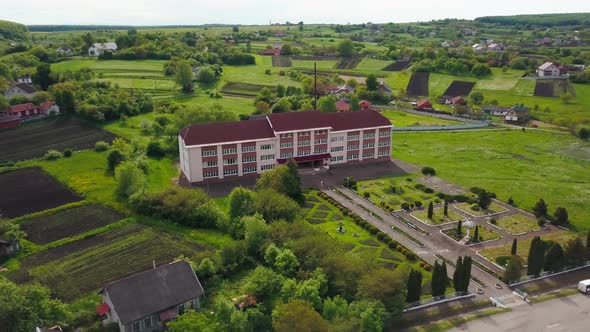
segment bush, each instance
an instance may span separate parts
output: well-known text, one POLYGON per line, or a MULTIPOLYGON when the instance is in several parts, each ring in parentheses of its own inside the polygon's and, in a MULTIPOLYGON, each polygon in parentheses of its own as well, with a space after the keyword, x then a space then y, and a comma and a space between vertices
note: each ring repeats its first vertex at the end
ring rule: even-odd
POLYGON ((419 208, 424 204, 420 201, 415 201, 414 204, 416 208, 419 208))
POLYGON ((54 150, 50 150, 44 155, 44 159, 47 160, 56 160, 60 159, 63 155, 60 151, 54 150))
POLYGON ((434 190, 432 188, 426 187, 424 190, 425 193, 429 193, 430 194, 434 193, 434 190))
POLYGON ((423 173, 421 174, 432 176, 436 175, 435 169, 431 167, 423 167, 421 171, 423 173))
POLYGON ((271 70, 270 69, 266 69, 264 73, 267 75, 271 75, 271 70))
POLYGON ((114 171, 114 170, 119 164, 125 160, 125 156, 120 150, 116 149, 115 149, 111 151, 110 152, 107 157, 108 164, 108 168, 110 171, 114 171))
POLYGON ((491 218, 490 221, 491 224, 496 225, 497 223, 497 219, 495 218, 491 218))
POLYGON ((416 260, 416 256, 413 252, 409 251, 408 250, 405 254, 406 258, 411 261, 412 261, 416 260))
POLYGON ((380 232, 379 229, 376 228, 372 226, 371 227, 369 230, 370 233, 374 235, 375 235, 380 232))
POLYGON ((402 203, 401 208, 404 210, 409 211, 410 209, 410 205, 407 203, 402 203))
POLYGON ((368 197, 369 199, 371 195, 370 192, 366 192, 366 190, 363 194, 364 197, 368 199, 368 197))
POLYGON ((415 188, 422 191, 427 188, 426 187, 426 186, 422 185, 424 184, 417 183, 419 184, 414 185, 415 188))
POLYGON ((427 264, 424 266, 424 269, 427 271, 431 271, 432 269, 431 265, 427 264))
POLYGON ((158 158, 162 158, 165 154, 165 150, 160 143, 161 142, 156 141, 152 141, 147 145, 146 150, 146 154, 151 157, 158 158))
POLYGON ((63 156, 67 158, 71 157, 73 152, 72 151, 71 149, 65 149, 63 152, 63 156))
POLYGON ((382 233, 378 233, 377 236, 377 238, 381 241, 385 241, 383 240, 388 237, 387 236, 386 234, 381 232, 382 233))
POLYGON ((474 211, 480 211, 480 208, 478 204, 472 204, 470 207, 471 210, 474 211))
POLYGON ((390 242, 388 245, 389 248, 395 250, 397 250, 398 245, 397 244, 397 243, 393 241, 394 242, 390 242))

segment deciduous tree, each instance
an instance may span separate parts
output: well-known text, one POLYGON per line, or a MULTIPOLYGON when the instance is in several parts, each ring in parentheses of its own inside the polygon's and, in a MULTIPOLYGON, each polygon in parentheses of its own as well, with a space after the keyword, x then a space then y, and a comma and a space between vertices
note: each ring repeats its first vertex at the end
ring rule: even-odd
POLYGON ((369 74, 366 79, 365 83, 367 87, 367 90, 372 91, 376 91, 378 87, 379 84, 377 78, 375 74, 369 74))
POLYGON ((193 89, 193 72, 191 64, 187 60, 181 61, 177 64, 175 80, 177 84, 181 86, 183 92, 191 92, 193 89))
POLYGON ((145 176, 142 170, 141 170, 132 162, 124 162, 115 168, 116 193, 122 197, 128 197, 144 189, 145 183, 145 176))
POLYGON ((345 39, 341 41, 340 41, 337 47, 339 54, 343 57, 350 57, 353 55, 354 49, 354 45, 351 39, 345 39))
POLYGON ((288 303, 277 306, 273 313, 273 320, 272 325, 274 330, 278 332, 307 332, 311 331, 318 332, 328 331, 329 327, 326 321, 313 308, 308 302, 296 299, 288 303))
POLYGON ((504 282, 509 283, 512 281, 518 280, 521 278, 522 272, 522 265, 521 261, 522 259, 518 256, 513 254, 509 260, 504 273, 502 279, 504 282))

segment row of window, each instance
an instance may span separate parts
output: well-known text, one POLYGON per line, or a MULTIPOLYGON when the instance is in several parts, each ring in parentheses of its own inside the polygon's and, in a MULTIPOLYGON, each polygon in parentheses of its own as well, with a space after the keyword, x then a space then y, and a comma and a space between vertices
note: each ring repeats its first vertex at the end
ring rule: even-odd
POLYGON ((375 134, 373 133, 366 133, 364 134, 363 135, 363 139, 373 139, 375 138, 375 134))
POLYGON ((385 156, 389 155, 389 151, 387 150, 379 150, 378 152, 378 156, 381 157, 381 156, 385 156))
POLYGON ((374 152, 364 152, 363 154, 363 158, 373 158, 374 156, 374 152))
POLYGON ((359 135, 357 134, 355 135, 349 135, 347 138, 348 141, 352 141, 359 140, 359 135))
POLYGON ((390 141, 380 141, 378 144, 379 147, 389 146, 390 145, 390 141))
POLYGON ((344 140, 344 136, 333 136, 335 137, 331 137, 331 142, 343 142, 344 140))
MULTIPOLYGON (((209 172, 204 172, 203 175, 204 178, 217 178, 219 175, 218 171, 211 171, 209 172)), ((226 176, 237 175, 238 173, 238 169, 229 169, 223 171, 223 175, 226 176)), ((251 166, 247 167, 243 167, 243 173, 253 173, 257 171, 257 167, 255 166, 251 166)), ((261 170, 270 169, 262 165, 261 170)), ((274 168, 274 165, 265 165, 268 166, 273 166, 274 168)))
POLYGON ((331 160, 331 162, 337 162, 342 161, 344 160, 344 156, 335 156, 337 157, 332 157, 331 160))
POLYGON ((379 137, 388 137, 390 136, 390 132, 388 131, 382 131, 380 132, 379 133, 379 137))
POLYGON ((344 151, 344 146, 335 146, 337 147, 332 147, 331 150, 331 152, 339 152, 344 151))
POLYGON ((260 158, 260 160, 264 161, 267 160, 273 160, 275 159, 275 155, 274 154, 271 154, 267 155, 262 155, 260 158))
POLYGON ((311 142, 307 140, 305 141, 298 141, 298 145, 299 147, 306 146, 310 146, 311 142))
MULTIPOLYGON (((203 168, 216 167, 218 164, 217 160, 209 160, 211 161, 207 161, 203 162, 203 168)), ((237 159, 233 158, 223 159, 223 165, 225 166, 232 165, 236 165, 237 163, 237 159)), ((256 156, 244 156, 242 159, 242 163, 249 163, 256 162, 256 156)), ((273 160, 275 156, 273 154, 269 155, 263 155, 259 158, 262 160, 273 160)))
POLYGON ((347 147, 347 151, 352 151, 357 150, 359 149, 359 145, 348 145, 347 147))

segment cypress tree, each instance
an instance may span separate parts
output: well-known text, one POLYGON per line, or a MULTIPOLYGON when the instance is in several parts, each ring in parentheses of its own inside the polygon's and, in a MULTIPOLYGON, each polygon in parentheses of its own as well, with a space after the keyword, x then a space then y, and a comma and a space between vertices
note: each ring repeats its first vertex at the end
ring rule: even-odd
POLYGON ((436 261, 433 269, 432 280, 431 284, 432 292, 433 297, 436 297, 444 295, 445 291, 446 286, 445 288, 443 281, 442 283, 442 275, 443 271, 442 270, 442 266, 436 261))
POLYGON ((514 238, 512 243, 511 254, 512 256, 516 255, 517 251, 517 240, 518 239, 514 238))
POLYGON ((428 219, 432 219, 433 217, 433 204, 431 201, 428 206, 428 219))
POLYGON ((548 206, 543 199, 539 199, 539 200, 535 205, 533 208, 534 213, 537 218, 539 218, 543 217, 547 215, 548 207, 548 206))
POLYGON ((444 285, 445 289, 448 287, 449 283, 447 267, 446 262, 443 261, 441 268, 442 273, 441 274, 441 283, 444 285))
POLYGON ((473 239, 472 237, 472 242, 477 243, 475 242, 479 242, 479 225, 476 225, 474 232, 473 239))
POLYGON ((407 296, 406 301, 409 303, 419 301, 421 295, 422 287, 422 275, 419 271, 412 269, 409 275, 407 285, 407 296))
POLYGON ((547 253, 545 258, 544 267, 543 267, 545 271, 557 271, 563 269, 565 262, 565 257, 564 252, 562 246, 558 243, 554 243, 549 249, 547 253))
POLYGON ((462 279, 464 275, 463 270, 463 260, 461 256, 460 255, 457 259, 455 269, 453 276, 453 286, 456 292, 457 292, 461 291, 463 283, 462 279))
POLYGON ((522 266, 520 257, 516 256, 518 255, 513 255, 510 259, 508 263, 505 271, 503 277, 503 281, 507 283, 520 279, 521 277, 522 266))
POLYGON ((445 200, 444 205, 444 216, 448 216, 448 202, 449 201, 445 200))
POLYGON ((529 255, 527 261, 527 275, 533 275, 538 276, 541 272, 543 268, 544 264, 545 256, 545 244, 538 235, 531 241, 531 246, 529 250, 529 255))
POLYGON ((467 292, 470 283, 471 275, 472 260, 470 256, 466 256, 463 260, 462 269, 462 275, 463 273, 462 280, 462 285, 461 291, 467 292))
POLYGON ((462 238, 462 221, 459 221, 457 225, 457 236, 458 238, 462 238))

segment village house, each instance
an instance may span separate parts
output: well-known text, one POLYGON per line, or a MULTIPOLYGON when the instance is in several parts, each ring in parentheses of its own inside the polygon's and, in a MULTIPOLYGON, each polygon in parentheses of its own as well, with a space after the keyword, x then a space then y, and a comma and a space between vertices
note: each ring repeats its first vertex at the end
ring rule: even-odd
POLYGON ((453 46, 453 44, 452 43, 448 41, 445 41, 441 43, 441 47, 445 48, 449 48, 453 46))
POLYGON ((262 50, 260 53, 261 55, 270 56, 276 56, 280 55, 280 49, 278 48, 267 48, 269 49, 262 50))
POLYGON ((496 116, 503 117, 507 115, 510 110, 510 109, 511 108, 492 105, 485 105, 481 108, 483 112, 490 115, 491 116, 496 116))
POLYGON ((351 108, 349 104, 345 101, 341 99, 335 103, 336 109, 339 112, 346 112, 351 110, 351 108))
POLYGON ((15 96, 22 96, 31 99, 37 91, 34 87, 26 83, 19 83, 12 85, 8 90, 4 92, 4 96, 9 99, 15 96))
POLYGON ((512 107, 505 116, 504 119, 506 123, 519 124, 521 124, 527 122, 529 118, 529 109, 523 106, 521 106, 517 105, 517 106, 512 107))
POLYGON ((336 92, 336 94, 341 95, 349 95, 355 93, 356 89, 348 85, 343 85, 345 86, 340 86, 336 92))
POLYGON ((371 110, 372 108, 372 103, 366 100, 361 100, 359 103, 360 110, 371 110))
POLYGON ((91 56, 99 56, 105 53, 106 52, 115 52, 117 49, 117 44, 113 42, 110 42, 106 43, 94 43, 88 50, 88 55, 91 56))
MULTIPOLYGON (((292 159, 301 167, 305 167, 329 169, 336 165, 342 166, 367 162, 390 160, 391 152, 391 130, 393 126, 389 120, 376 111, 370 110, 362 110, 354 112, 343 112, 329 113, 314 111, 291 112, 270 114, 261 119, 219 123, 197 124, 186 127, 180 131, 178 139, 179 143, 180 165, 184 183, 195 184, 203 182, 220 182, 246 176, 254 177, 292 159)), ((361 101, 361 107, 370 108, 370 103, 361 101)))
POLYGON ((184 261, 177 261, 110 283, 100 290, 103 302, 97 309, 97 314, 103 318, 103 324, 117 323, 121 332, 165 331, 165 323, 173 319, 188 309, 200 309, 200 297, 205 293, 202 286, 190 264, 184 261))
POLYGON ((0 238, 0 258, 12 256, 19 250, 19 245, 18 241, 7 241, 0 238))
POLYGON ((66 46, 62 46, 56 49, 56 54, 59 56, 71 56, 73 55, 73 51, 70 47, 66 46))
POLYGON ((377 88, 377 91, 387 96, 391 96, 393 91, 385 82, 380 82, 377 88))
POLYGON ((33 118, 42 115, 48 116, 52 114, 59 114, 59 106, 51 101, 45 101, 39 106, 32 103, 26 103, 22 104, 12 105, 5 109, 0 111, 0 115, 2 115, 4 120, 8 122, 8 119, 16 119, 23 120, 33 118))
POLYGON ((419 100, 416 104, 415 109, 418 110, 431 110, 433 109, 433 105, 429 100, 425 99, 421 100, 419 100))
POLYGON ((453 107, 457 105, 465 105, 468 103, 465 100, 465 99, 460 96, 456 96, 450 99, 450 103, 453 107))
POLYGON ((502 44, 495 43, 491 43, 493 44, 488 45, 486 51, 489 52, 501 52, 505 49, 504 48, 502 44))
POLYGON ((562 76, 562 75, 566 75, 568 71, 567 67, 559 65, 558 63, 549 62, 545 62, 545 63, 537 68, 537 74, 539 77, 550 78, 558 78, 562 76))
POLYGON ((32 79, 31 75, 23 75, 25 76, 18 77, 16 81, 19 83, 32 84, 32 79))

